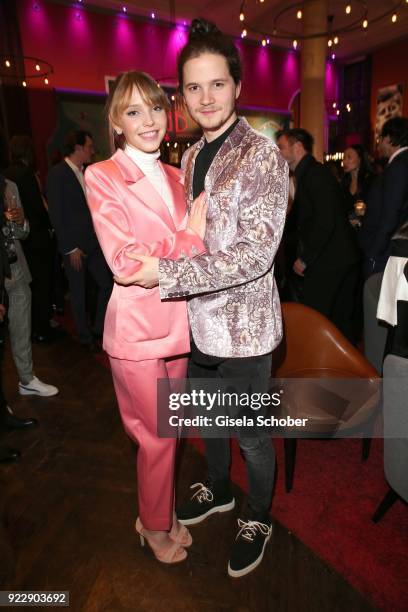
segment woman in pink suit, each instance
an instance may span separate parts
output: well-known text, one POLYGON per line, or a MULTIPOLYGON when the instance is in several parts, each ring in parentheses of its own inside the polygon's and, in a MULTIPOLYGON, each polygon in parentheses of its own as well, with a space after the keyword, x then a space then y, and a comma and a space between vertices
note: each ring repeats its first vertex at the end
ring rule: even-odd
MULTIPOLYGON (((110 159, 93 165, 87 169, 85 178, 88 201, 95 229, 106 260, 115 276, 126 276, 136 271, 138 265, 126 255, 135 250, 140 253, 175 259, 185 255, 190 257, 206 251, 202 240, 204 235, 206 207, 203 197, 199 195, 188 217, 179 171, 159 162, 159 147, 166 133, 168 101, 164 92, 149 75, 139 72, 126 72, 117 78, 108 103, 109 120, 119 147, 110 159)), ((174 464, 177 439, 157 438, 157 379, 181 379, 186 377, 187 361, 190 345, 186 305, 184 301, 161 301, 158 287, 147 289, 136 286, 123 287, 115 284, 107 310, 104 329, 104 348, 109 356, 117 398, 123 423, 128 435, 138 443, 137 469, 139 512, 136 527, 143 545, 145 536, 157 560, 168 563, 180 562, 187 557, 185 547, 191 544, 191 537, 186 528, 177 522, 174 512, 174 464)))

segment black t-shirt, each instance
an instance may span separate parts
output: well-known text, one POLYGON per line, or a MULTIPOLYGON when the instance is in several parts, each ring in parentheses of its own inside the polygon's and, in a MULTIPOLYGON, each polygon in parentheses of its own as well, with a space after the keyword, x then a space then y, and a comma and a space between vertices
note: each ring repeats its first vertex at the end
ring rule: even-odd
POLYGON ((195 160, 193 180, 193 197, 196 198, 204 189, 204 183, 206 175, 217 152, 238 123, 239 119, 237 118, 235 122, 218 137, 214 140, 210 142, 205 141, 204 145, 198 154, 195 160))

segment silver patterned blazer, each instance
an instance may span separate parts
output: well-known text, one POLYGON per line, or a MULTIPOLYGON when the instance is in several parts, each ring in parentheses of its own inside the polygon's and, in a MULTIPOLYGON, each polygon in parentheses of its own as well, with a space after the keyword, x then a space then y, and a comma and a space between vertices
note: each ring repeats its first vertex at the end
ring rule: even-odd
MULTIPOLYGON (((275 144, 268 138, 252 129, 243 117, 216 153, 205 179, 205 190, 208 202, 207 225, 205 240, 207 253, 190 259, 186 257, 175 261, 163 259, 159 261, 159 280, 161 299, 168 299, 189 296, 188 310, 192 334, 197 347, 205 354, 221 357, 246 357, 260 355, 270 352, 278 345, 282 337, 282 326, 280 302, 273 272, 274 260, 283 233, 288 197, 288 167, 275 144)), ((204 138, 186 151, 182 161, 187 202, 190 208, 193 200, 192 189, 195 158, 204 144, 204 138)))

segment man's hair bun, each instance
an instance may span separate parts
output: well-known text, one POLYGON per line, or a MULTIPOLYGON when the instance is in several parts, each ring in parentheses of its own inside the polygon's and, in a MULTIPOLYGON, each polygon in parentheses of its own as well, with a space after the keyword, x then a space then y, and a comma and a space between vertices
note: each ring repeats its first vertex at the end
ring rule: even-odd
POLYGON ((193 20, 190 27, 189 36, 189 41, 208 36, 220 35, 221 33, 215 24, 206 20, 202 18, 198 18, 193 20))

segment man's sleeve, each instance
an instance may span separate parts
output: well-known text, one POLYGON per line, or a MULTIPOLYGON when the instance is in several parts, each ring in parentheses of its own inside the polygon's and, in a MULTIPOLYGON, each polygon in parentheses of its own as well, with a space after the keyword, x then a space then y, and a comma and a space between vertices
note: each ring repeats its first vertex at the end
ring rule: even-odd
POLYGON ((226 248, 207 255, 200 255, 190 260, 186 259, 175 261, 160 258, 159 267, 159 281, 161 298, 197 294, 216 291, 243 284, 262 276, 271 268, 282 236, 288 199, 288 167, 274 145, 264 144, 260 147, 253 146, 247 153, 242 161, 237 183, 231 188, 235 191, 230 196, 239 198, 237 219, 231 218, 231 210, 225 221, 225 232, 232 230, 237 233, 234 241, 226 248))
MULTIPOLYGON (((24 220, 24 224, 21 226, 16 223, 14 225, 14 237, 17 239, 22 240, 26 239, 29 233, 30 229, 29 221, 25 215, 24 220)), ((18 188, 14 182, 8 181, 6 184, 12 195, 16 198, 16 203, 18 208, 20 208, 24 211, 21 201, 18 188)))
POLYGON ((65 254, 72 252, 78 247, 71 226, 73 213, 67 214, 64 190, 60 175, 51 169, 47 182, 46 192, 50 218, 56 233, 60 251, 65 254))

